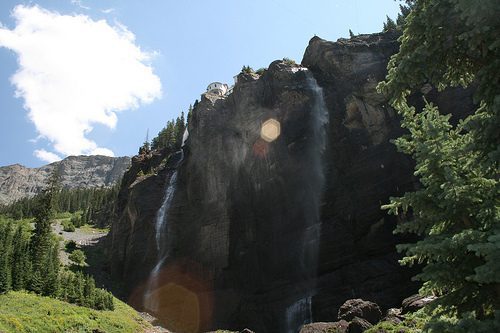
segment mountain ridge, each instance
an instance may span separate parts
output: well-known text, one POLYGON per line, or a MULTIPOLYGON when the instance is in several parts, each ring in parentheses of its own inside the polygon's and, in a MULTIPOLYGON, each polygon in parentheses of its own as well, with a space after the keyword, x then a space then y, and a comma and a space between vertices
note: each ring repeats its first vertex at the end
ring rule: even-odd
POLYGON ((61 177, 61 186, 64 188, 75 188, 108 187, 113 185, 120 180, 124 173, 130 165, 130 157, 126 156, 122 157, 112 157, 100 155, 80 155, 78 156, 69 156, 60 161, 51 163, 37 168, 32 168, 24 166, 18 163, 0 167, 0 204, 6 205, 27 197, 32 197, 43 190, 48 179, 53 171, 57 168, 61 177))

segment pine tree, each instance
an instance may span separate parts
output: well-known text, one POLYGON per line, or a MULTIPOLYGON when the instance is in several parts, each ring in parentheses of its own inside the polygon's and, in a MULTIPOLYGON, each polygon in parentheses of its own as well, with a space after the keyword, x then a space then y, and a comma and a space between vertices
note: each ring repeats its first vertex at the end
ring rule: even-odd
POLYGON ((10 290, 11 286, 10 275, 10 265, 11 239, 10 235, 11 233, 11 225, 6 223, 0 223, 0 293, 4 293, 10 290))
POLYGON ((388 16, 386 16, 386 22, 384 22, 383 27, 383 32, 395 31, 397 29, 397 25, 396 25, 395 21, 388 16))
POLYGON ((27 240, 24 235, 22 226, 19 225, 14 235, 13 242, 12 270, 12 290, 21 290, 26 288, 26 284, 29 279, 30 266, 28 253, 29 249, 29 244, 27 240))
POLYGON ((182 141, 185 129, 185 123, 184 112, 181 112, 181 116, 176 119, 175 126, 175 150, 180 149, 181 145, 182 145, 182 141))
POLYGON ((57 297, 59 290, 60 285, 59 284, 59 268, 60 264, 59 257, 59 243, 55 238, 52 242, 51 248, 46 267, 44 286, 43 294, 47 296, 57 297))
POLYGON ((500 34, 500 21, 497 15, 500 11, 500 3, 495 0, 476 2, 461 0, 421 0, 416 2, 406 20, 400 51, 389 61, 387 80, 379 85, 379 90, 392 97, 392 104, 402 117, 402 124, 410 133, 395 141, 399 150, 414 157, 416 164, 415 174, 420 177, 420 188, 399 198, 392 198, 390 204, 385 206, 391 213, 402 215, 405 222, 398 225, 396 232, 413 233, 422 237, 419 242, 398 246, 407 255, 401 262, 406 265, 423 264, 423 271, 415 277, 424 282, 421 293, 441 296, 429 307, 435 311, 433 319, 425 330, 432 332, 492 332, 500 330, 500 188, 499 181, 500 139, 499 135, 500 85, 500 44, 497 39, 500 34), (475 96, 478 106, 475 112, 455 126, 450 125, 449 115, 441 115, 435 106, 428 104, 419 112, 407 104, 406 98, 411 91, 419 90, 426 83, 442 89, 448 86, 469 86, 474 83, 476 89, 475 96), (445 321, 441 314, 454 318, 445 321))
POLYGON ((59 264, 58 258, 53 258, 51 250, 52 250, 51 220, 53 215, 53 199, 58 191, 59 179, 57 172, 54 172, 50 178, 48 188, 42 194, 39 199, 39 204, 35 216, 35 229, 32 236, 30 252, 31 256, 32 270, 32 280, 29 285, 31 290, 37 293, 51 292, 48 286, 53 283, 54 277, 51 273, 52 268, 56 265, 56 263, 52 263, 53 259, 57 261, 57 267, 59 264))
POLYGON ((193 105, 190 104, 189 107, 186 120, 186 124, 188 124, 190 121, 192 117, 193 109, 194 109, 193 105))

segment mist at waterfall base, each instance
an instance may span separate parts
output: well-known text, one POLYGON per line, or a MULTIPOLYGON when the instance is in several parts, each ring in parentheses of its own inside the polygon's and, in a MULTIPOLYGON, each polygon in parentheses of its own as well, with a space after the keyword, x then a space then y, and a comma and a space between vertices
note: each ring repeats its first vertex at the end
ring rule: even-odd
MULTIPOLYGON (((320 209, 324 180, 322 157, 326 139, 325 128, 328 121, 328 115, 322 91, 309 71, 302 69, 305 85, 299 88, 307 91, 311 99, 306 128, 309 135, 306 139, 307 143, 303 153, 303 158, 308 161, 308 170, 300 175, 307 178, 307 188, 303 192, 308 194, 307 200, 300 203, 303 219, 301 227, 303 231, 295 244, 290 244, 297 253, 296 261, 289 271, 295 284, 294 290, 290 290, 287 297, 282 302, 282 317, 275 319, 281 322, 279 326, 282 333, 297 333, 303 324, 312 322, 311 302, 315 293, 316 273, 318 258, 318 242, 320 230, 320 209)), ((170 240, 168 223, 170 206, 175 196, 179 170, 184 164, 184 152, 182 149, 170 158, 178 160, 173 163, 174 167, 167 173, 162 204, 158 211, 154 222, 157 257, 156 263, 146 283, 143 299, 144 310, 160 318, 163 327, 180 327, 170 321, 183 317, 183 332, 199 332, 200 317, 207 316, 207 308, 213 307, 213 300, 204 298, 202 290, 210 290, 211 286, 207 286, 205 282, 188 275, 173 262, 168 261, 170 240), (171 317, 164 315, 165 310, 171 314, 175 312, 171 317), (181 279, 183 283, 175 283, 181 279)), ((262 136, 262 132, 248 151, 255 159, 260 160, 269 173, 273 172, 273 147, 280 138, 280 131, 287 129, 275 119, 260 119, 260 128, 269 121, 279 128, 272 131, 271 139, 262 136)), ((281 199, 297 201, 293 195, 281 199)))

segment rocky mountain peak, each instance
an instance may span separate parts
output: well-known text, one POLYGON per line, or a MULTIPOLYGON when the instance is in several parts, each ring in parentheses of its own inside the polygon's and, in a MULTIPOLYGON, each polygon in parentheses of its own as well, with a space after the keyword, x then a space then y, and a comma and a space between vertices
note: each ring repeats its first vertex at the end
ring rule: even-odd
POLYGON ((22 198, 34 196, 44 188, 49 177, 54 170, 58 170, 61 177, 61 185, 65 188, 75 188, 106 187, 111 186, 121 179, 124 173, 130 166, 130 157, 112 157, 97 155, 93 156, 70 156, 60 161, 56 162, 37 168, 29 168, 19 164, 0 167, 0 204, 9 204, 22 198))

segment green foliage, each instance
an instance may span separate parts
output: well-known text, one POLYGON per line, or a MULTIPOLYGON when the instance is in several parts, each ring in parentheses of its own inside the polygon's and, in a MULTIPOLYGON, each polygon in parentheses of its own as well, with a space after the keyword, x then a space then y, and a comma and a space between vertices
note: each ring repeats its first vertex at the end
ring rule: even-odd
POLYGON ((9 269, 9 263, 12 251, 12 228, 11 223, 7 224, 4 223, 3 225, 0 225, 0 293, 6 292, 10 289, 11 283, 11 273, 9 269))
POLYGON ((292 59, 285 57, 284 59, 283 57, 283 62, 288 65, 293 66, 291 65, 296 65, 296 62, 292 59))
POLYGON ((70 223, 74 225, 77 229, 78 228, 84 225, 86 221, 85 222, 83 218, 82 220, 82 215, 78 212, 71 216, 70 223))
POLYGON ((74 232, 76 229, 75 225, 70 221, 66 220, 63 220, 61 223, 63 227, 63 230, 67 232, 74 232))
POLYGON ((353 30, 349 29, 349 35, 351 39, 355 37, 355 34, 351 31, 353 30))
POLYGON ((135 333, 151 330, 151 326, 141 318, 137 312, 127 305, 117 299, 113 300, 115 307, 115 311, 100 311, 85 307, 69 304, 63 301, 21 292, 10 292, 0 296, 0 332, 9 333, 32 333, 77 332, 135 333))
POLYGON ((77 266, 84 266, 85 264, 86 258, 85 253, 81 250, 77 249, 73 251, 72 251, 68 258, 77 266))
POLYGON ((68 253, 70 253, 77 249, 77 245, 75 241, 73 240, 69 240, 65 245, 65 251, 68 253))
POLYGON ((266 68, 259 68, 256 72, 256 74, 260 75, 259 76, 263 75, 266 71, 266 68))
MULTIPOLYGON (((27 221, 13 221, 0 217, 0 293, 4 293, 10 290, 26 290, 38 294, 60 299, 101 310, 110 310, 114 309, 113 297, 109 292, 95 287, 94 279, 79 272, 75 273, 67 271, 60 272, 59 247, 59 239, 51 232, 51 222, 53 215, 53 202, 57 189, 56 178, 54 177, 49 187, 38 198, 34 217, 35 225, 33 230, 27 221)), ((80 266, 85 265, 85 254, 80 250, 74 250, 70 255, 70 259, 80 266)), ((67 217, 65 221, 72 225, 67 217)))
POLYGON ((243 66, 241 72, 245 74, 254 74, 255 72, 252 67, 248 66, 243 66))
POLYGON ((177 151, 181 148, 183 136, 186 126, 186 124, 184 116, 184 112, 181 112, 181 116, 173 120, 168 121, 166 126, 158 133, 157 137, 153 138, 151 145, 152 149, 166 149, 171 152, 177 151))
POLYGON ((386 32, 393 31, 397 30, 397 26, 395 21, 388 16, 386 16, 386 22, 384 22, 383 27, 383 32, 386 32))
POLYGON ((51 226, 51 220, 53 216, 53 199, 58 190, 59 182, 58 174, 55 171, 50 178, 48 188, 43 191, 38 202, 34 215, 35 227, 30 243, 31 269, 31 280, 29 286, 30 289, 37 293, 54 296, 57 292, 57 271, 60 263, 57 254, 59 242, 52 237, 51 226))
MULTIPOLYGON (((84 274, 80 271, 74 272, 66 270, 62 272, 60 276, 61 282, 61 292, 59 298, 67 302, 99 310, 114 310, 115 307, 112 294, 104 289, 96 288, 94 279, 90 276, 84 274)), ((74 253, 81 250, 77 250, 72 253, 74 253)))
POLYGON ((396 21, 395 21, 388 16, 386 16, 386 22, 384 22, 383 27, 383 32, 398 31, 402 31, 404 27, 406 20, 406 18, 415 4, 415 0, 407 0, 405 5, 399 5, 400 9, 400 11, 398 14, 396 21))
POLYGON ((409 132, 395 142, 399 150, 412 156, 416 162, 415 175, 420 178, 420 188, 399 198, 391 198, 391 203, 383 207, 393 214, 400 215, 403 222, 398 225, 396 232, 418 234, 422 239, 416 243, 399 245, 399 249, 407 255, 401 262, 406 265, 423 264, 423 271, 415 277, 424 282, 421 293, 441 296, 431 306, 435 311, 432 319, 424 330, 428 332, 492 332, 498 329, 500 302, 500 201, 499 167, 500 145, 498 112, 500 108, 500 21, 497 14, 500 10, 500 2, 493 0, 475 2, 467 0, 417 0, 406 19, 399 53, 393 56, 389 62, 387 80, 379 85, 379 90, 392 98, 391 103, 403 118, 402 125, 409 132), (407 104, 406 97, 426 83, 442 89, 448 86, 470 86, 473 82, 476 89, 475 96, 478 106, 475 112, 455 126, 450 125, 449 115, 441 115, 435 106, 428 103, 420 113, 407 104))
POLYGON ((12 246, 12 269, 11 273, 12 277, 12 290, 21 290, 26 288, 29 280, 31 268, 31 264, 29 254, 29 239, 26 234, 25 228, 21 224, 17 226, 14 236, 12 246))
MULTIPOLYGON (((52 194, 52 202, 54 217, 58 219, 71 218, 73 224, 77 227, 87 224, 95 224, 101 226, 105 226, 109 224, 109 220, 115 211, 115 202, 119 189, 119 183, 111 188, 101 188, 61 189, 52 194)), ((42 193, 32 198, 26 198, 19 200, 8 206, 2 208, 0 212, 15 219, 28 218, 34 217, 37 210, 41 203, 44 194, 42 193)))

